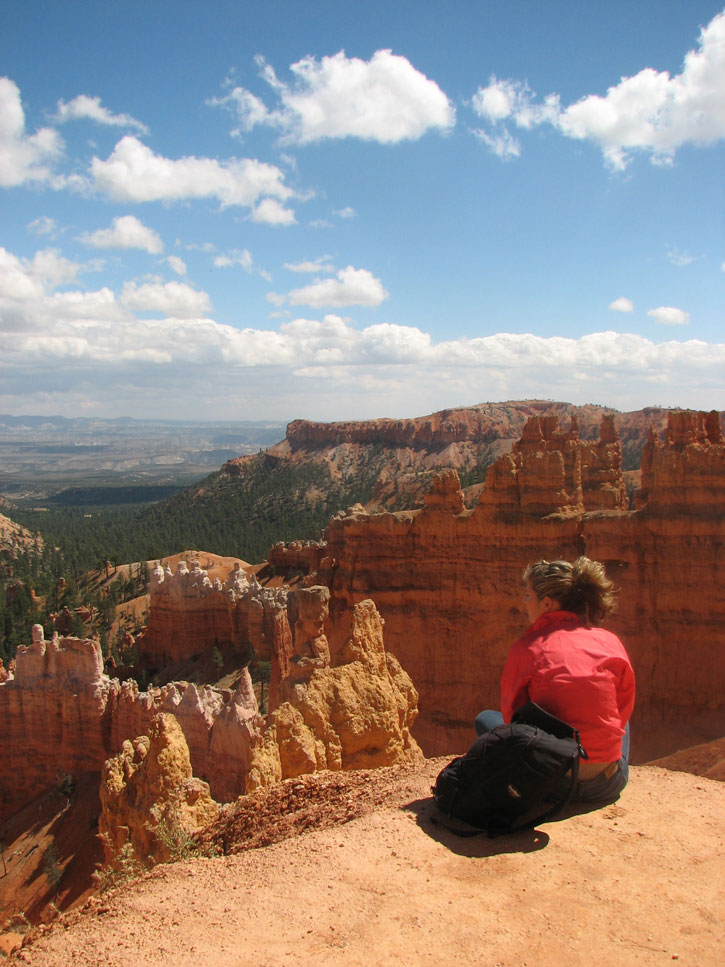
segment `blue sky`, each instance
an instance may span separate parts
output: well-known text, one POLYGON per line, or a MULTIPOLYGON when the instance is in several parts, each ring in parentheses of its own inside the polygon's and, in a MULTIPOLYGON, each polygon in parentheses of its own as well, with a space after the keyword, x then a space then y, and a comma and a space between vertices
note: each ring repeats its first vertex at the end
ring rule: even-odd
POLYGON ((134 0, 97 2, 5 0, 0 11, 0 412, 78 415, 329 420, 413 416, 460 404, 537 397, 631 409, 647 405, 725 408, 725 236, 723 196, 725 148, 725 13, 721 3, 662 0, 646 2, 344 2, 134 0))

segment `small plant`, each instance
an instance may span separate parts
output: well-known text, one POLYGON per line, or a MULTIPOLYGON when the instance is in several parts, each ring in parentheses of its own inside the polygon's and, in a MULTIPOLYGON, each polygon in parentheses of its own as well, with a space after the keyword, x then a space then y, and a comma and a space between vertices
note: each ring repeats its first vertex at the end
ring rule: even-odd
POLYGON ((179 820, 177 812, 163 818, 156 828, 155 832, 158 840, 165 850, 168 856, 168 862, 175 862, 200 857, 210 857, 219 855, 218 849, 213 845, 201 845, 184 827, 179 820))
POLYGON ((24 934, 28 932, 32 929, 32 925, 24 911, 20 911, 12 916, 9 922, 10 929, 17 933, 24 934))
POLYGON ((57 789, 60 794, 69 800, 70 799, 75 788, 75 781, 72 774, 68 773, 59 772, 57 780, 57 789))
POLYGON ((63 876, 63 871, 60 866, 56 847, 54 842, 51 842, 44 854, 43 863, 43 869, 49 884, 54 890, 58 887, 63 876))
POLYGON ((128 843, 123 846, 110 863, 104 865, 98 864, 92 877, 101 893, 120 887, 143 874, 147 868, 136 855, 132 845, 128 843))
POLYGON ((215 645, 212 652, 212 659, 214 664, 219 674, 222 670, 224 665, 224 661, 223 657, 219 648, 215 645))

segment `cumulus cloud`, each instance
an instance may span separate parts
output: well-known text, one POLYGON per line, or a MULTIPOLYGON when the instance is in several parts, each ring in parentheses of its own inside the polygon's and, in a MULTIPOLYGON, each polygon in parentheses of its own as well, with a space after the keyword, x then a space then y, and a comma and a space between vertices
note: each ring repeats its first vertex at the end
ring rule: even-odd
MULTIPOLYGON (((319 319, 303 317, 281 324, 279 330, 231 327, 196 315, 183 316, 167 297, 164 306, 174 311, 162 319, 136 318, 127 297, 118 302, 108 288, 95 292, 66 292, 25 304, 26 326, 7 325, 0 302, 2 352, 0 356, 0 402, 5 407, 39 370, 49 375, 42 388, 54 387, 53 412, 77 410, 79 386, 108 402, 109 410, 129 403, 129 389, 139 388, 138 416, 156 401, 174 405, 179 416, 216 415, 234 405, 237 411, 264 412, 284 419, 299 414, 299 399, 314 401, 316 419, 381 415, 419 415, 458 402, 474 403, 493 398, 551 397, 579 402, 603 402, 624 409, 656 404, 710 408, 723 405, 721 374, 725 365, 725 346, 694 340, 657 343, 637 335, 612 332, 593 333, 576 339, 505 333, 436 342, 420 328, 378 323, 361 329, 334 313, 319 319), (29 317, 34 314, 44 319, 42 328, 29 317)), ((163 286, 156 285, 154 300, 148 288, 137 302, 161 308, 163 286)))
POLYGON ((664 325, 687 325, 690 321, 690 314, 684 310, 673 307, 664 306, 648 310, 647 315, 653 318, 658 322, 664 325))
POLYGON ((242 250, 235 250, 228 253, 218 255, 214 260, 214 265, 221 268, 239 266, 247 272, 251 272, 253 261, 251 253, 246 249, 242 250))
POLYGON ((137 285, 131 282, 124 285, 120 300, 123 306, 132 311, 148 311, 160 313, 173 318, 201 318, 211 313, 211 302, 207 293, 195 289, 186 283, 176 282, 161 283, 153 282, 137 285))
POLYGON ((47 292, 60 285, 75 281, 82 267, 79 263, 66 259, 53 249, 47 249, 36 252, 32 260, 20 258, 0 246, 0 298, 15 300, 27 300, 40 298, 47 292))
POLYGON ((109 109, 102 105, 100 97, 91 97, 82 93, 68 102, 58 99, 55 120, 58 123, 65 123, 72 120, 89 119, 106 126, 131 128, 143 133, 149 133, 146 125, 127 114, 114 114, 109 109))
POLYGON ((355 209, 350 206, 346 206, 341 209, 333 211, 333 214, 342 219, 350 219, 356 217, 357 213, 355 209))
POLYGON ((106 161, 93 157, 91 164, 92 185, 98 192, 117 202, 176 201, 197 198, 216 198, 223 208, 233 206, 259 207, 260 201, 288 200, 294 193, 284 182, 284 173, 276 166, 253 159, 233 159, 221 162, 210 158, 185 157, 175 160, 157 154, 133 136, 127 135, 120 140, 106 161))
POLYGON ((92 233, 86 233, 81 236, 81 241, 90 246, 103 249, 140 249, 153 254, 160 254, 163 250, 163 243, 159 235, 153 230, 145 225, 133 215, 128 215, 115 218, 110 228, 100 229, 92 233))
POLYGON ((335 279, 319 279, 307 286, 293 290, 286 296, 286 301, 293 306, 308 306, 312 308, 332 307, 337 308, 356 305, 373 307, 381 304, 389 295, 380 281, 367 270, 349 266, 337 272, 335 279))
POLYGON ((295 223, 296 219, 294 213, 291 209, 285 208, 280 202, 275 199, 267 197, 262 199, 253 209, 251 215, 252 221, 274 225, 279 225, 286 226, 295 223))
POLYGON ((625 297, 619 297, 612 302, 609 306, 610 310, 623 313, 630 313, 634 311, 634 306, 631 300, 625 297))
POLYGON ((227 95, 212 102, 232 108, 242 129, 247 131, 259 123, 278 127, 286 140, 300 144, 351 137, 388 144, 417 139, 430 130, 447 131, 455 125, 455 109, 438 85, 413 67, 407 59, 388 50, 378 50, 369 61, 347 57, 343 51, 320 59, 309 56, 289 66, 294 78, 291 86, 279 80, 271 66, 258 58, 262 76, 279 100, 278 107, 270 111, 260 99, 239 86, 227 95))
POLYGON ((18 86, 7 77, 0 77, 0 187, 14 187, 29 182, 47 182, 51 179, 53 165, 62 154, 63 142, 55 130, 47 126, 30 135, 25 132, 25 117, 18 86))
POLYGON ((600 147, 608 164, 619 171, 625 169, 635 151, 647 152, 655 164, 671 163, 674 153, 685 144, 710 145, 725 137, 725 17, 725 12, 719 14, 701 31, 697 48, 686 53, 681 72, 675 75, 648 67, 608 88, 606 95, 590 94, 563 108, 558 94, 550 94, 540 103, 527 85, 515 80, 502 80, 492 77, 486 87, 479 88, 471 100, 473 110, 490 125, 487 131, 475 133, 502 157, 513 157, 514 152, 504 146, 515 143, 505 124, 525 129, 546 123, 553 125, 563 135, 575 139, 592 141, 600 147))

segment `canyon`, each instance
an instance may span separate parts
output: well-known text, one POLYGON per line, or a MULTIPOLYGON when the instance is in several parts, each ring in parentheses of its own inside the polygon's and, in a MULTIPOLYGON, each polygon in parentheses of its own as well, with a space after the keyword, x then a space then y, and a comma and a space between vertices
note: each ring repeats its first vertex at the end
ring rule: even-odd
MULTIPOLYGON (((724 618, 725 452, 721 414, 672 410, 662 428, 653 425, 645 434, 640 485, 632 500, 626 486, 620 425, 615 414, 599 411, 597 433, 575 411, 530 413, 517 438, 491 465, 473 505, 454 467, 429 475, 421 508, 371 512, 359 503, 333 516, 322 539, 274 545, 264 565, 236 564, 212 577, 192 554, 172 567, 151 567, 149 624, 137 641, 141 670, 169 668, 222 647, 246 661, 270 662, 269 713, 262 715, 247 668, 242 669, 233 689, 176 681, 140 688, 136 681, 109 678, 98 642, 46 634, 38 626, 0 685, 0 725, 6 738, 0 770, 0 811, 5 820, 66 777, 97 788, 104 765, 109 776, 140 776, 165 716, 174 717, 161 731, 171 739, 178 729, 189 759, 180 758, 181 807, 200 800, 205 815, 249 792, 256 795, 319 770, 354 770, 422 762, 421 757, 456 754, 471 744, 473 719, 481 708, 498 706, 498 682, 508 646, 526 627, 520 576, 529 560, 586 555, 603 562, 619 590, 619 607, 607 623, 624 641, 637 672, 637 701, 632 723, 632 759, 636 764, 659 758, 666 766, 720 778, 724 714, 722 657, 717 649, 724 618)), ((106 829, 138 827, 141 844, 148 819, 131 816, 123 791, 107 801, 106 829)), ((293 429, 288 439, 316 440, 315 433, 293 429)), ((147 812, 165 808, 149 800, 147 812)))
MULTIPOLYGON (((388 708, 405 707, 399 750, 419 744, 426 756, 465 750, 471 737, 471 722, 481 707, 497 707, 499 677, 508 646, 526 626, 520 595, 520 574, 529 560, 585 554, 604 563, 620 589, 619 606, 609 624, 630 650, 639 683, 633 724, 633 759, 639 762, 722 737, 723 707, 721 657, 712 650, 725 618, 723 543, 725 536, 725 447, 718 413, 670 412, 664 435, 650 429, 642 458, 642 481, 635 510, 629 510, 623 482, 621 444, 612 414, 601 414, 598 438, 583 439, 577 414, 562 428, 557 413, 530 415, 519 440, 490 467, 476 507, 466 508, 455 469, 437 473, 420 509, 369 514, 359 505, 330 519, 325 541, 277 545, 270 554, 279 569, 308 567, 302 588, 290 594, 281 578, 263 588, 252 569, 237 563, 225 581, 210 578, 197 562, 179 562, 176 573, 157 565, 150 576, 150 621, 138 643, 143 663, 159 668, 222 645, 231 645, 243 659, 271 661, 269 712, 289 739, 296 715, 275 712, 294 694, 289 675, 299 667, 300 641, 325 641, 325 659, 307 651, 307 669, 340 673, 348 643, 355 637, 356 607, 370 598, 381 625, 367 633, 382 640, 399 687, 387 697, 388 708), (326 589, 315 638, 300 603, 312 586, 326 589)), ((1 777, 4 812, 18 807, 60 771, 78 774, 94 771, 127 740, 144 734, 156 712, 173 711, 188 741, 194 775, 210 783, 213 797, 223 803, 244 792, 255 740, 265 731, 247 671, 231 691, 177 681, 143 692, 133 680, 122 682, 106 677, 98 644, 67 639, 45 641, 40 630, 31 646, 18 652, 14 677, 0 685, 0 721, 7 737, 1 777)), ((313 751, 319 734, 303 741, 314 767, 341 768, 342 757, 313 751)), ((271 772, 280 778, 296 772, 276 765, 271 772)), ((349 768, 361 765, 348 754, 349 768)))

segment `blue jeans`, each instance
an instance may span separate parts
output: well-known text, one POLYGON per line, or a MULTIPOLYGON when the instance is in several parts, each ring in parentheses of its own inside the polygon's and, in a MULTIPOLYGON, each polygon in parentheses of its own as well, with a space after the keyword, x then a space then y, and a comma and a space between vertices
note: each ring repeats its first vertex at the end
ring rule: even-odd
MULTIPOLYGON (((608 777, 603 774, 586 781, 578 781, 572 799, 576 801, 593 802, 611 802, 616 799, 627 784, 629 775, 628 764, 630 744, 630 728, 627 722, 621 745, 621 756, 614 774, 608 777)), ((475 719, 474 726, 477 736, 481 735, 504 723, 503 714, 496 710, 484 710, 475 719)))

